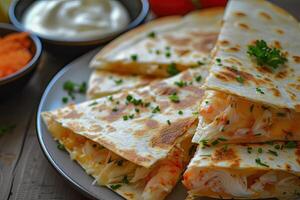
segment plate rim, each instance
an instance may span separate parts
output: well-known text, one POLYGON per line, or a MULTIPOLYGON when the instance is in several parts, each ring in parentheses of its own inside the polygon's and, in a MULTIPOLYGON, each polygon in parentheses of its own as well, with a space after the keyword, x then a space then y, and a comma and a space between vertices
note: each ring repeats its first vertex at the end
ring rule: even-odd
POLYGON ((73 60, 58 71, 50 80, 47 84, 47 85, 41 97, 39 102, 37 111, 35 112, 36 116, 35 117, 36 121, 35 126, 36 124, 36 133, 38 140, 38 142, 46 159, 59 175, 63 177, 68 183, 70 185, 75 189, 81 193, 86 197, 97 200, 104 200, 104 199, 97 197, 93 195, 81 185, 77 182, 71 177, 67 175, 67 174, 64 170, 60 168, 58 164, 52 157, 48 151, 48 150, 43 140, 42 135, 42 121, 41 117, 42 109, 46 101, 48 95, 50 91, 55 84, 65 73, 71 69, 75 63, 79 61, 84 57, 93 52, 96 54, 101 48, 97 48, 93 50, 92 50, 73 60))

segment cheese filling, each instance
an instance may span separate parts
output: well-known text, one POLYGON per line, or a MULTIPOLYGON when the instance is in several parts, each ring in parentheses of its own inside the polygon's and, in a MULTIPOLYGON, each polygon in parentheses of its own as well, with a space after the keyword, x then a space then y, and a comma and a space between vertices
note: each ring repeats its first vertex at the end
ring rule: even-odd
POLYGON ((199 196, 203 196, 229 198, 271 198, 275 197, 281 199, 295 199, 300 197, 300 179, 295 175, 283 171, 267 170, 244 170, 222 169, 214 169, 191 167, 185 173, 183 183, 189 189, 190 193, 199 196))
POLYGON ((228 137, 232 143, 249 143, 249 141, 256 142, 263 142, 273 140, 286 140, 290 141, 295 140, 300 140, 300 124, 298 123, 300 120, 300 114, 288 109, 279 109, 253 102, 231 95, 215 91, 206 91, 205 96, 201 104, 199 112, 200 115, 199 120, 199 124, 197 130, 198 134, 192 141, 198 142, 202 140, 206 140, 213 141, 221 137, 228 137))
POLYGON ((134 191, 139 191, 142 196, 133 198, 127 193, 120 194, 131 199, 163 199, 172 189, 176 184, 180 177, 180 175, 187 163, 189 158, 188 151, 191 145, 191 137, 184 138, 179 146, 175 146, 164 160, 159 161, 153 167, 149 168, 142 167, 124 159, 111 151, 96 143, 82 136, 78 135, 67 129, 62 127, 57 123, 52 120, 48 123, 48 128, 55 138, 69 153, 72 159, 77 161, 86 171, 89 175, 93 176, 98 184, 108 186, 114 190, 122 190, 122 187, 127 188, 134 188, 134 191))

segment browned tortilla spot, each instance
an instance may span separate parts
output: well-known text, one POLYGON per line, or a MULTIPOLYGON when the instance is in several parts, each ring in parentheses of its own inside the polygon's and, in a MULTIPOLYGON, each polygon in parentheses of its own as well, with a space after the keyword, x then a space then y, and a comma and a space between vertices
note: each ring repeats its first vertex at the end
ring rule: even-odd
POLYGON ((163 148, 166 144, 168 146, 174 143, 178 137, 184 135, 187 130, 192 124, 195 120, 195 118, 185 118, 187 119, 182 119, 172 122, 169 126, 166 122, 166 125, 162 127, 162 129, 153 137, 152 142, 152 146, 155 147, 159 147, 163 148))
POLYGON ((236 47, 232 47, 228 49, 230 52, 239 52, 240 49, 236 47))
POLYGON ((243 29, 248 30, 250 29, 248 25, 244 23, 239 23, 238 26, 243 29))
POLYGON ((268 20, 271 20, 272 18, 268 13, 264 12, 260 12, 259 15, 264 18, 268 20))
MULTIPOLYGON (((133 107, 130 103, 129 105, 126 105, 120 106, 116 109, 118 109, 117 111, 113 111, 111 110, 107 116, 101 117, 100 121, 101 120, 104 120, 109 122, 113 122, 121 118, 124 114, 123 110, 124 111, 128 106, 129 109, 133 107)), ((113 109, 112 107, 111 109, 113 109)))
POLYGON ((191 40, 190 38, 175 38, 175 37, 170 35, 166 35, 166 36, 163 37, 167 40, 167 42, 170 44, 174 46, 181 46, 186 47, 184 46, 190 45, 188 44, 192 41, 191 40))
POLYGON ((282 96, 281 95, 280 91, 276 88, 271 88, 272 91, 274 96, 278 97, 282 96))
POLYGON ((282 70, 284 71, 281 71, 276 74, 276 78, 283 79, 287 77, 288 75, 288 71, 286 70, 282 70))
POLYGON ((212 34, 208 35, 200 41, 193 44, 194 49, 198 51, 199 52, 205 53, 209 53, 212 49, 216 43, 218 35, 219 34, 211 33, 212 34))
POLYGON ((72 111, 64 115, 63 117, 67 119, 79 119, 83 114, 84 113, 79 113, 75 110, 72 110, 72 111))
POLYGON ((235 12, 235 15, 238 17, 243 17, 248 16, 243 12, 235 12))
POLYGON ((300 56, 293 56, 293 58, 296 63, 300 63, 300 56))
POLYGON ((145 123, 147 127, 147 128, 154 129, 159 127, 159 123, 155 120, 153 119, 147 119, 145 123))
POLYGON ((279 41, 274 41, 274 47, 277 48, 282 48, 282 47, 279 41))
POLYGON ((73 131, 74 132, 82 132, 86 131, 86 128, 83 126, 82 126, 76 122, 68 122, 66 126, 70 128, 69 129, 73 131))
POLYGON ((227 46, 231 43, 227 40, 220 40, 219 43, 221 46, 227 46))
POLYGON ((281 35, 285 34, 284 33, 284 31, 280 29, 277 29, 276 32, 281 35))
POLYGON ((180 57, 184 56, 190 53, 191 51, 188 49, 175 49, 176 54, 180 57))
POLYGON ((239 159, 238 158, 238 157, 235 152, 234 149, 230 148, 229 148, 225 150, 224 149, 222 146, 221 148, 215 149, 217 150, 213 153, 212 157, 212 161, 218 162, 225 161, 233 161, 233 162, 239 159))
POLYGON ((156 92, 158 96, 159 95, 173 95, 171 94, 177 93, 177 88, 171 87, 160 87, 162 88, 158 88, 156 92))

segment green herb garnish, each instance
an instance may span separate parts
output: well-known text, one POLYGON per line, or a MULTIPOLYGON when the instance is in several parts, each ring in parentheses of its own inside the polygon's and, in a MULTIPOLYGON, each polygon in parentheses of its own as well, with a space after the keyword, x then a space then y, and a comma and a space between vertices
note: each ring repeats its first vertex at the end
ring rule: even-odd
POLYGON ((241 76, 237 76, 236 78, 237 82, 241 83, 242 85, 244 82, 244 78, 241 76))
POLYGON ((262 148, 258 148, 258 153, 262 153, 263 151, 263 149, 262 148))
POLYGON ((262 89, 257 87, 256 89, 256 93, 257 92, 261 94, 265 94, 263 90, 262 89))
POLYGON ((115 84, 117 85, 121 85, 123 82, 123 80, 121 79, 117 79, 119 80, 114 80, 115 84))
POLYGON ((202 76, 200 75, 199 75, 195 77, 196 82, 200 82, 202 80, 202 76))
POLYGON ((133 61, 137 61, 138 59, 138 55, 137 54, 133 54, 132 56, 131 54, 131 60, 133 61))
POLYGON ((297 147, 297 142, 292 141, 288 141, 284 146, 285 148, 292 149, 297 147))
POLYGON ((59 150, 63 150, 64 151, 65 150, 65 146, 59 142, 58 141, 57 147, 59 150))
POLYGON ((167 69, 167 73, 171 76, 177 75, 179 72, 180 71, 176 68, 176 64, 174 63, 172 63, 168 65, 167 69))
MULTIPOLYGON (((75 95, 76 93, 81 94, 85 94, 87 87, 86 82, 82 82, 81 84, 75 83, 71 81, 66 81, 63 85, 63 90, 65 90, 68 94, 70 98, 71 96, 71 99, 75 99, 75 95)), ((67 100, 65 99, 61 101, 63 101, 63 102, 67 100)))
POLYGON ((168 125, 171 125, 171 121, 169 120, 167 120, 168 125))
POLYGON ((92 103, 88 105, 90 107, 98 104, 99 103, 95 101, 93 102, 92 103))
POLYGON ((269 153, 275 156, 278 156, 278 153, 277 152, 272 150, 268 150, 268 154, 269 153))
POLYGON ((179 87, 183 87, 187 86, 187 82, 183 81, 177 81, 173 83, 179 87))
POLYGON ((129 184, 129 181, 127 176, 125 175, 122 181, 122 183, 127 184, 129 184))
POLYGON ((68 104, 68 99, 69 101, 68 97, 62 97, 62 102, 66 104, 67 102, 68 104))
POLYGON ((120 184, 116 184, 114 185, 110 185, 110 187, 112 190, 116 190, 120 188, 122 185, 120 184))
POLYGON ((148 32, 148 37, 151 38, 155 38, 156 37, 156 33, 153 31, 149 33, 148 32))
POLYGON ((179 98, 176 93, 173 93, 173 94, 169 96, 169 98, 172 102, 177 103, 181 102, 180 101, 179 98))
POLYGON ((152 110, 152 113, 155 113, 160 112, 160 108, 161 107, 157 106, 152 110))
POLYGON ((179 115, 182 115, 183 113, 182 109, 181 111, 180 109, 178 112, 179 115))
POLYGON ((250 45, 248 46, 248 50, 247 52, 250 56, 255 57, 257 64, 261 66, 265 66, 270 68, 272 70, 276 70, 278 67, 288 61, 287 60, 287 59, 280 49, 274 48, 270 48, 264 40, 257 40, 255 43, 255 45, 250 45))
POLYGON ((255 159, 255 162, 259 165, 266 167, 269 167, 269 165, 267 165, 267 164, 262 162, 260 158, 256 158, 258 159, 255 159))

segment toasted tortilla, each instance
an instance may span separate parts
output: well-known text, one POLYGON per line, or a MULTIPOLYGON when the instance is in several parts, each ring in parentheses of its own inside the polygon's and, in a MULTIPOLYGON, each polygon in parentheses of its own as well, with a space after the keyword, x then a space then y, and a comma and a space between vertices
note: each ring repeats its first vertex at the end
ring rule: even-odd
POLYGON ((86 137, 102 145, 106 148, 132 162, 145 167, 149 167, 159 160, 165 157, 175 144, 177 139, 180 138, 197 119, 195 112, 199 101, 202 97, 204 92, 200 87, 203 83, 203 79, 208 73, 207 68, 199 68, 195 69, 191 69, 176 76, 153 84, 146 87, 134 90, 122 92, 108 97, 85 102, 77 105, 70 105, 64 108, 48 112, 44 112, 43 115, 48 115, 64 127, 69 129, 78 134, 86 137), (181 87, 175 83, 183 83, 181 87))
POLYGON ((72 159, 76 160, 87 172, 93 176, 100 185, 108 186, 127 199, 163 199, 174 187, 189 160, 189 149, 192 145, 191 138, 196 128, 197 120, 195 113, 199 99, 201 99, 204 92, 200 87, 203 83, 203 78, 209 73, 207 68, 188 69, 177 76, 150 85, 145 87, 86 102, 76 105, 72 105, 56 110, 42 113, 43 118, 49 130, 57 141, 63 144, 70 154, 72 159), (124 167, 117 168, 121 159, 124 167), (131 180, 124 184, 125 176, 131 180), (139 181, 132 181, 136 176, 140 177, 139 181))
POLYGON ((299 160, 300 156, 300 146, 296 143, 292 146, 288 143, 272 143, 268 144, 235 145, 233 144, 221 146, 205 147, 203 148, 199 147, 197 151, 184 174, 183 183, 188 189, 191 196, 205 196, 224 199, 260 199, 269 198, 292 199, 298 199, 300 194, 300 164, 299 160))
POLYGON ((194 12, 184 17, 178 16, 167 17, 158 19, 141 26, 123 35, 102 49, 94 58, 89 65, 93 68, 127 74, 149 75, 157 77, 168 77, 186 69, 203 65, 209 63, 209 54, 214 46, 220 29, 223 12, 223 8, 213 8, 194 12), (175 70, 170 70, 170 63, 175 70))
POLYGON ((91 75, 89 81, 87 95, 88 99, 94 99, 114 94, 119 92, 137 88, 148 85, 152 82, 161 80, 160 78, 156 78, 147 76, 136 75, 120 74, 118 73, 101 70, 94 70, 91 75))
POLYGON ((207 88, 233 94, 247 99, 251 101, 259 102, 273 106, 283 108, 288 108, 300 113, 300 55, 299 51, 300 47, 300 34, 295 34, 300 32, 300 23, 288 13, 282 9, 266 1, 260 0, 243 1, 237 0, 233 0, 228 3, 224 19, 224 23, 217 42, 217 45, 213 54, 215 59, 212 63, 210 74, 205 85, 207 88), (264 40, 269 46, 277 48, 281 50, 287 58, 287 62, 274 71, 270 70, 264 66, 259 66, 254 58, 248 55, 248 46, 258 40, 264 40), (243 84, 240 80, 243 79, 243 84))
POLYGON ((273 107, 266 104, 259 103, 248 101, 247 99, 233 95, 211 90, 207 90, 202 100, 199 110, 199 123, 194 137, 193 138, 193 142, 198 143, 206 142, 209 144, 218 142, 219 143, 256 143, 276 140, 279 141, 300 141, 300 114, 290 109, 273 107))
POLYGON ((191 138, 196 127, 196 123, 191 127, 188 134, 172 148, 167 157, 159 161, 153 166, 150 168, 144 168, 128 161, 117 155, 95 142, 89 139, 75 133, 68 129, 63 127, 52 119, 49 115, 44 115, 44 120, 49 130, 55 139, 59 142, 58 147, 62 150, 67 150, 70 155, 71 159, 76 161, 88 174, 95 178, 94 182, 107 187, 116 192, 120 195, 127 199, 133 200, 150 199, 162 200, 169 194, 178 181, 190 158, 191 138))

